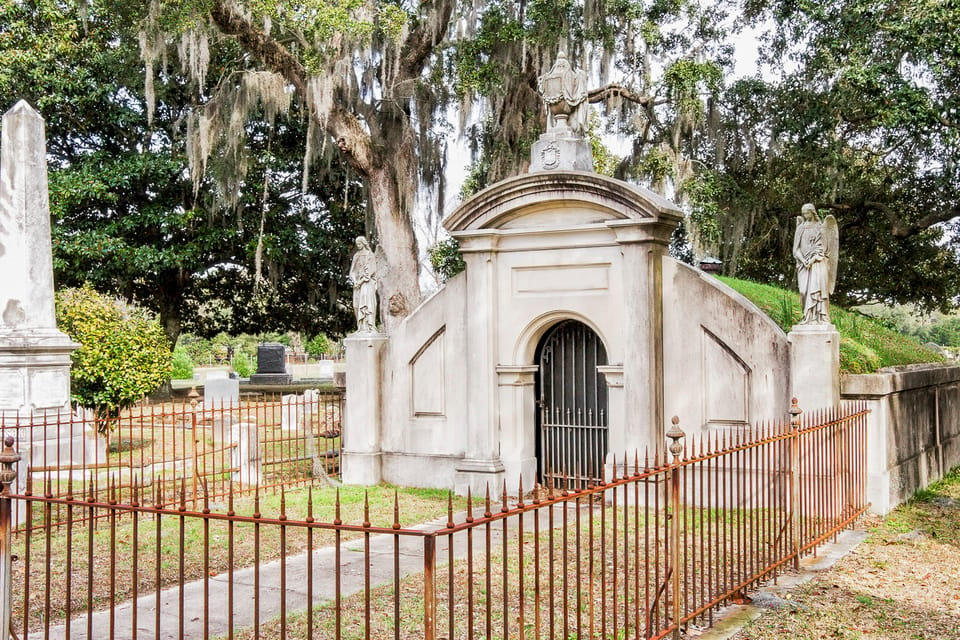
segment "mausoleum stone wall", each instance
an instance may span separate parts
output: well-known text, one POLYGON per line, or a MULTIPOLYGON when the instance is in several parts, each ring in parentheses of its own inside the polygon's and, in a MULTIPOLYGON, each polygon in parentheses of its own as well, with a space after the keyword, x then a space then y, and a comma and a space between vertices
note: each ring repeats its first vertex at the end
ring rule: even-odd
POLYGON ((383 432, 382 441, 384 478, 391 482, 404 485, 443 488, 453 487, 456 463, 463 457, 466 445, 466 412, 467 376, 465 350, 465 322, 471 308, 466 296, 466 275, 461 273, 430 297, 392 333, 383 354, 383 432))
POLYGON ((714 277, 667 257, 663 269, 664 345, 664 394, 665 414, 680 416, 685 429, 701 429, 705 431, 744 429, 755 422, 785 415, 790 405, 790 347, 785 333, 765 314, 750 301, 714 277))

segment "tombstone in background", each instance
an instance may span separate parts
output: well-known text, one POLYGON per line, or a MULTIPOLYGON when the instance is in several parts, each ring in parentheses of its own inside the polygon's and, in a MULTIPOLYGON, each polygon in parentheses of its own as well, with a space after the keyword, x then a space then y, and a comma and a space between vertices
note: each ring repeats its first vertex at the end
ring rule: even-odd
POLYGON ((251 375, 250 384, 291 384, 293 376, 286 372, 285 351, 284 345, 277 343, 263 343, 258 346, 257 355, 258 359, 257 372, 251 375))
POLYGON ((221 377, 212 377, 207 379, 204 385, 203 406, 205 416, 210 422, 213 431, 212 435, 215 442, 221 442, 225 440, 233 421, 232 411, 240 407, 239 392, 239 380, 235 378, 221 377))
POLYGON ((55 320, 53 278, 44 122, 40 115, 24 101, 20 101, 3 116, 0 150, 0 275, 0 376, 0 415, 6 423, 32 424, 29 435, 21 428, 16 446, 31 467, 64 466, 83 460, 84 446, 83 421, 70 419, 70 355, 79 346, 57 329, 55 320), (32 451, 26 452, 26 445, 32 441, 32 451))
POLYGON ((303 419, 303 401, 300 395, 294 394, 289 394, 281 396, 281 430, 285 432, 294 431, 299 431, 301 422, 303 419))
POLYGON ((239 422, 232 425, 231 430, 231 442, 235 445, 232 452, 232 481, 238 486, 258 486, 263 482, 262 469, 259 454, 259 446, 257 424, 248 422, 239 422))

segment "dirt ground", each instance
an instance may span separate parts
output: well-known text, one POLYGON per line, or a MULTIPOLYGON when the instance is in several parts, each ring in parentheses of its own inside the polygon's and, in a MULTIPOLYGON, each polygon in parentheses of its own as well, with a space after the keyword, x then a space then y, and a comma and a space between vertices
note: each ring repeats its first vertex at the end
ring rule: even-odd
POLYGON ((829 638, 883 640, 918 639, 960 640, 960 469, 955 469, 946 479, 927 489, 883 519, 871 518, 859 524, 870 533, 865 542, 817 578, 796 588, 785 597, 762 600, 763 614, 732 637, 736 640, 763 640, 774 639, 809 640, 829 638))

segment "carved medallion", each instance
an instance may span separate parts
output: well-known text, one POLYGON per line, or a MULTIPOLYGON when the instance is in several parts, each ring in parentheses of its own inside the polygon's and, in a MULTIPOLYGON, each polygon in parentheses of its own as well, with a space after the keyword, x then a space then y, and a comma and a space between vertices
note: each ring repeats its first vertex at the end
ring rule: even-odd
POLYGON ((554 169, 558 167, 560 162, 560 149, 556 142, 550 142, 542 149, 541 154, 542 166, 546 169, 554 169))

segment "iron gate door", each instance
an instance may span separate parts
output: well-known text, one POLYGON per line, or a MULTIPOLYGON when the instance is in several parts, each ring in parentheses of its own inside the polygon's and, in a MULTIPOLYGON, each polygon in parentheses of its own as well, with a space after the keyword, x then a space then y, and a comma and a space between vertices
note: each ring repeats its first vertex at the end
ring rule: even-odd
POLYGON ((601 480, 605 455, 607 451, 607 387, 596 367, 607 363, 604 345, 589 327, 575 320, 566 320, 551 328, 538 345, 539 368, 537 389, 540 409, 537 448, 541 481, 557 487, 585 487, 601 480))

